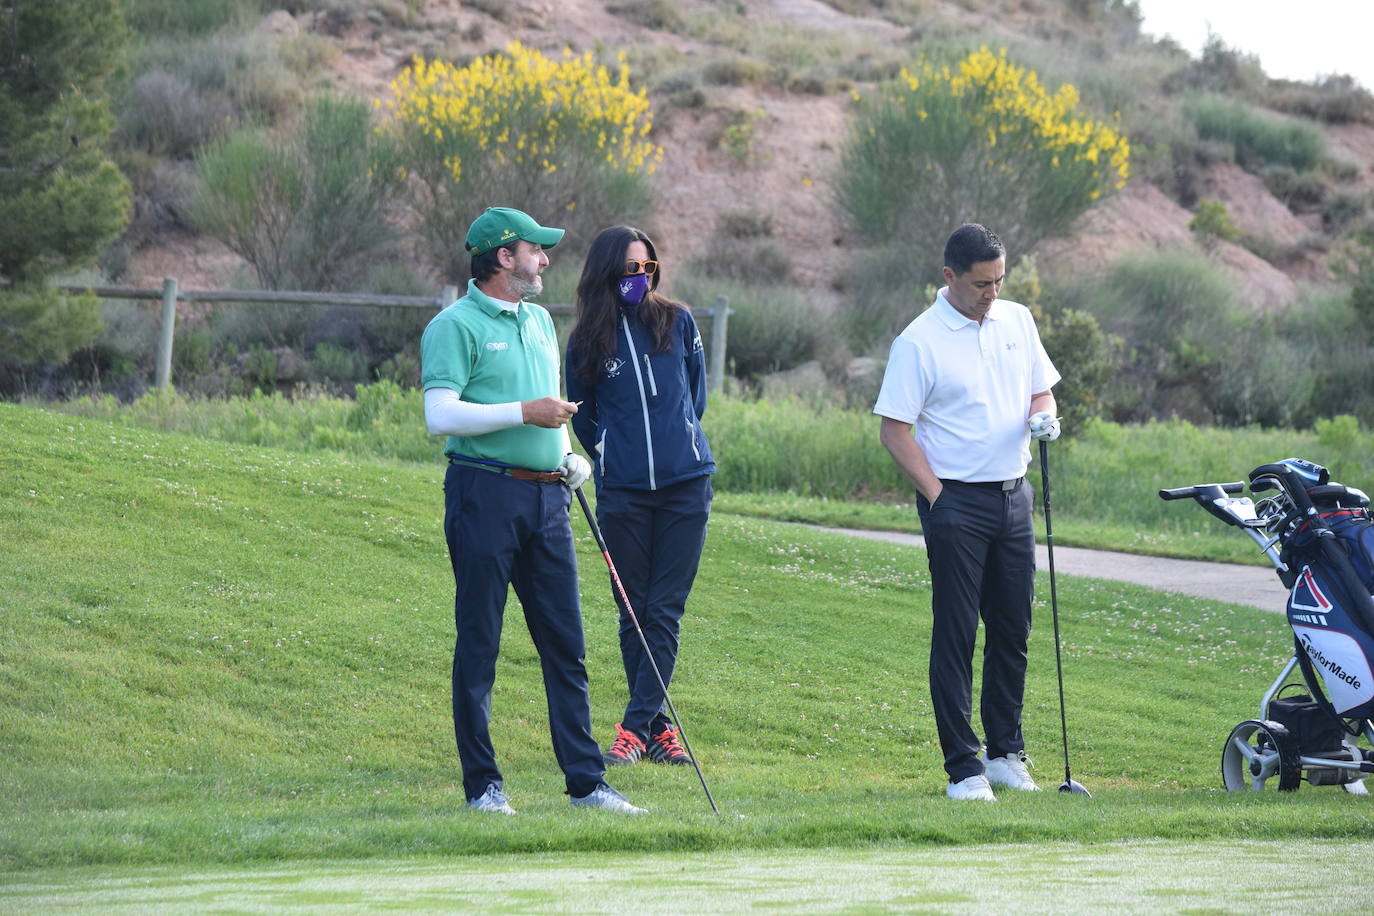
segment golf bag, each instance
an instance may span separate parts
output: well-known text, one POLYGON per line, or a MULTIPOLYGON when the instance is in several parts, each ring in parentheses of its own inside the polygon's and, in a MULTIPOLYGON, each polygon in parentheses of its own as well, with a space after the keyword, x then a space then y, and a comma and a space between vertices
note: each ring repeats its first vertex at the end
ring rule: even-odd
MULTIPOLYGON (((1374 577, 1374 521, 1369 517, 1368 498, 1360 491, 1327 482, 1325 469, 1304 462, 1322 482, 1300 488, 1294 507, 1299 516, 1281 533, 1282 581, 1291 589, 1286 611, 1304 674, 1309 684, 1319 681, 1325 690, 1325 699, 1335 717, 1360 719, 1374 716, 1374 577), (1298 506, 1303 497, 1311 506, 1298 506)), ((1289 467, 1297 462, 1292 459, 1279 465, 1289 467)))
POLYGON ((1216 518, 1245 531, 1263 550, 1289 592, 1285 613, 1294 638, 1294 653, 1261 700, 1259 716, 1233 728, 1223 748, 1222 777, 1227 790, 1260 790, 1275 776, 1278 790, 1296 790, 1303 779, 1314 785, 1340 785, 1354 795, 1368 794, 1361 780, 1374 771, 1374 750, 1359 746, 1361 737, 1374 745, 1374 522, 1369 515, 1369 499, 1362 491, 1331 482, 1326 468, 1301 459, 1292 458, 1255 468, 1248 476, 1252 494, 1269 494, 1255 501, 1243 496, 1244 482, 1207 484, 1159 491, 1164 500, 1191 498, 1216 518), (1304 684, 1287 682, 1295 667, 1301 671, 1304 684), (1305 687, 1307 692, 1284 695, 1291 687, 1305 687))

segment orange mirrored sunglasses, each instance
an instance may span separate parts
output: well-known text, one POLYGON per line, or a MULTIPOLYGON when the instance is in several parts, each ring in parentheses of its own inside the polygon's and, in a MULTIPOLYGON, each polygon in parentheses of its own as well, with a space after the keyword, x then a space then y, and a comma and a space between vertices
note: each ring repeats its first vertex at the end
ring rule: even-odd
POLYGON ((644 260, 626 259, 624 273, 628 276, 642 273, 649 274, 653 274, 657 272, 659 266, 659 262, 655 260, 644 260))

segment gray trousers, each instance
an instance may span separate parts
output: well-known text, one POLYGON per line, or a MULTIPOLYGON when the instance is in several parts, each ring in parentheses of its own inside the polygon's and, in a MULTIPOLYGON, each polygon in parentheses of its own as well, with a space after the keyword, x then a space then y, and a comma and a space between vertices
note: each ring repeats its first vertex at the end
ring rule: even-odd
POLYGON ((1013 489, 1003 490, 999 484, 947 482, 934 506, 918 495, 917 505, 926 541, 932 585, 933 624, 929 674, 931 697, 946 770, 952 783, 985 771, 977 757, 982 745, 972 726, 972 660, 979 618, 985 626, 980 712, 989 758, 1018 753, 1024 749, 1021 725, 1035 567, 1034 538, 1031 514, 1034 494, 1023 478, 1013 489))

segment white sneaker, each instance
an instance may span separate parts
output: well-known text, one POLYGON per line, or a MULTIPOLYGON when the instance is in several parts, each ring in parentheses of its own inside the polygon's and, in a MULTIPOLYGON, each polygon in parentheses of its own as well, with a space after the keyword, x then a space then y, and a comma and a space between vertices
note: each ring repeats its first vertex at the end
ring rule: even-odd
POLYGON ((975 800, 993 802, 997 801, 986 776, 979 774, 967 778, 957 783, 949 783, 947 787, 947 796, 952 799, 959 800, 975 800))
POLYGON ((1022 752, 990 759, 985 762, 985 771, 988 781, 993 784, 1023 791, 1038 791, 1039 789, 1028 772, 1027 765, 1029 758, 1022 752))
POLYGON ((477 811, 510 815, 516 814, 515 810, 509 805, 507 797, 502 790, 492 783, 481 796, 468 802, 466 806, 477 811))
POLYGON ((625 814, 647 814, 646 810, 633 805, 623 796, 608 785, 602 784, 586 796, 571 798, 570 803, 572 807, 590 807, 625 814))

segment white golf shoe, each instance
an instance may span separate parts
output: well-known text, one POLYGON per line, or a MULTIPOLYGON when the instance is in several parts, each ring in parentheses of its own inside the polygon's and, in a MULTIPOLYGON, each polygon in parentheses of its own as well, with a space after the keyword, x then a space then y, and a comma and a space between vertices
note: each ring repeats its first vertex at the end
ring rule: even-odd
POLYGON ((512 815, 516 814, 515 810, 509 805, 507 797, 501 789, 492 783, 481 796, 468 802, 466 806, 474 810, 489 813, 496 813, 506 815, 512 815))
POLYGON ((986 780, 995 785, 1025 791, 1038 791, 1039 787, 1030 776, 1027 767, 1029 760, 1023 752, 1002 757, 989 759, 985 763, 986 780))
POLYGON ((646 810, 635 806, 617 791, 605 784, 601 784, 592 792, 582 797, 572 797, 570 801, 571 807, 579 807, 596 808, 617 813, 636 815, 641 814, 647 814, 646 810))
POLYGON ((948 784, 946 793, 949 798, 956 800, 974 800, 992 802, 997 801, 986 776, 979 774, 967 778, 957 783, 952 782, 948 784))

